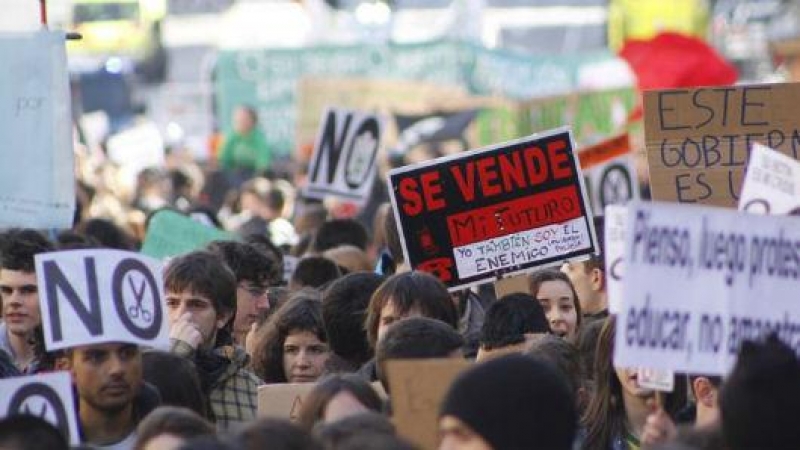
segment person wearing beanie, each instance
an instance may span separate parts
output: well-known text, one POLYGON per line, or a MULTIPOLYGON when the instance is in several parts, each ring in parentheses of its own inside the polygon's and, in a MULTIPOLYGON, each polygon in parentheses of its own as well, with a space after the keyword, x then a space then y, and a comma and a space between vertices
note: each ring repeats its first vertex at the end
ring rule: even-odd
POLYGON ((574 398, 566 383, 549 363, 527 356, 515 354, 502 357, 477 365, 459 376, 450 387, 443 401, 440 413, 440 433, 442 437, 439 450, 571 450, 577 425, 577 415, 574 398))

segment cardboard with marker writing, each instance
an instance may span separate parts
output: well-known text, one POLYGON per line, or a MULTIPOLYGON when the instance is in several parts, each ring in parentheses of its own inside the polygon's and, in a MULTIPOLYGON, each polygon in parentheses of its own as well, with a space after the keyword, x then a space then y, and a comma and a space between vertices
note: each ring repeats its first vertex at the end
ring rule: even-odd
POLYGON ((761 143, 797 160, 800 150, 800 117, 797 113, 797 105, 800 100, 800 84, 783 83, 710 88, 650 91, 644 94, 645 130, 651 191, 654 200, 685 203, 697 203, 735 208, 739 196, 751 145, 761 143))
POLYGON ((137 253, 103 249, 52 252, 35 255, 35 265, 46 349, 53 350, 109 342, 125 342, 165 349, 169 347, 168 326, 163 290, 162 266, 160 262, 137 253))
POLYGON ((160 259, 171 257, 203 248, 209 243, 216 240, 237 240, 235 235, 197 221, 174 211, 162 210, 153 215, 150 221, 141 251, 145 255, 160 259))
POLYGON ((788 157, 765 146, 757 144, 753 146, 739 202, 739 210, 751 213, 770 214, 785 214, 800 215, 800 162, 788 157))
POLYGON ((498 278, 527 272, 562 261, 596 253, 597 243, 591 217, 591 212, 569 129, 559 130, 392 170, 388 175, 389 190, 406 260, 412 268, 434 274, 452 290, 493 281, 498 278))
POLYGON ((76 412, 71 379, 69 372, 54 372, 32 376, 8 378, 0 381, 0 419, 21 414, 34 415, 39 417, 54 425, 70 444, 77 445, 81 442, 78 430, 76 412))
POLYGON ((625 230, 623 306, 617 316, 614 362, 617 367, 645 367, 657 370, 725 375, 734 364, 737 350, 744 340, 762 338, 773 332, 797 351, 800 334, 800 306, 795 299, 800 278, 800 221, 797 217, 747 214, 724 208, 657 202, 635 202, 628 205, 625 230))
MULTIPOLYGON (((271 417, 289 419, 294 421, 298 419, 300 411, 307 395, 313 390, 316 385, 315 383, 281 383, 263 385, 258 388, 257 413, 259 417, 271 417)), ((385 399, 387 396, 380 383, 376 382, 371 385, 381 399, 385 399)))
POLYGON ((397 360, 387 362, 387 369, 394 423, 399 435, 409 440, 423 449, 430 450, 438 448, 438 416, 441 403, 449 387, 458 375, 472 364, 464 359, 451 359, 397 360))

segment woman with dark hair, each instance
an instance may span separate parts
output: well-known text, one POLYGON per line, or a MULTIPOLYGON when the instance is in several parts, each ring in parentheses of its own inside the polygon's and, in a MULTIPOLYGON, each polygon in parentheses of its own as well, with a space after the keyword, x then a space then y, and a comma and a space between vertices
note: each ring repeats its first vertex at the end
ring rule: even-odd
POLYGON ((318 383, 305 399, 299 417, 299 425, 310 432, 317 423, 331 423, 346 417, 370 411, 380 412, 382 407, 382 401, 373 388, 359 376, 351 374, 333 375, 326 377, 318 383))
POLYGON ((188 440, 200 436, 214 436, 217 432, 211 423, 191 410, 185 408, 172 406, 162 406, 157 408, 144 419, 137 427, 137 438, 133 450, 160 450, 179 447, 188 440))
POLYGON ((283 383, 314 382, 323 374, 325 364, 330 354, 322 318, 322 308, 319 292, 312 290, 302 290, 297 293, 278 309, 260 329, 256 338, 256 342, 252 356, 252 369, 267 383, 283 383))
MULTIPOLYGON (((640 448, 640 440, 647 417, 652 408, 649 404, 654 395, 653 391, 642 388, 637 383, 637 370, 628 368, 614 368, 613 363, 615 328, 615 319, 611 316, 606 321, 600 333, 595 361, 595 369, 596 390, 587 407, 581 422, 586 431, 583 450, 632 450, 640 448)), ((674 420, 675 414, 685 406, 686 396, 686 386, 684 378, 677 376, 673 392, 665 396, 664 409, 674 420)))
POLYGON ((581 321, 580 303, 576 291, 569 278, 560 271, 553 269, 547 269, 533 273, 529 279, 529 287, 530 293, 541 305, 550 324, 550 328, 554 334, 571 342, 575 341, 581 321))

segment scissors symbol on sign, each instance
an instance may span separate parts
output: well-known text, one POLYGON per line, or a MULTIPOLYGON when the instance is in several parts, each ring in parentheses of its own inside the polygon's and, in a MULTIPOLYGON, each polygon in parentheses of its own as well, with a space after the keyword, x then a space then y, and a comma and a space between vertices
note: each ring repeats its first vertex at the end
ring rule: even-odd
POLYGON ((137 290, 132 277, 128 277, 128 281, 135 298, 136 304, 137 305, 128 307, 128 313, 130 317, 136 319, 141 315, 142 319, 148 322, 152 321, 152 314, 148 310, 143 307, 142 303, 144 298, 145 288, 145 281, 143 279, 139 289, 137 290))

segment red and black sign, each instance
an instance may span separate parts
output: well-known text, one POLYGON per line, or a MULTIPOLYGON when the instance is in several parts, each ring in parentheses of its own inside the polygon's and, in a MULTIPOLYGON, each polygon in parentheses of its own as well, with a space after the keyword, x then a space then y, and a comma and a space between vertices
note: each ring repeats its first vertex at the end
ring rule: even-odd
POLYGON ((451 289, 493 280, 500 276, 595 252, 596 242, 585 197, 569 131, 558 131, 544 136, 534 136, 509 143, 396 169, 389 173, 389 185, 395 214, 403 242, 406 259, 412 268, 435 274, 451 289), (572 232, 561 224, 570 224, 572 232))

